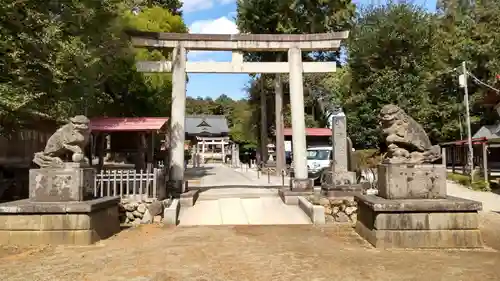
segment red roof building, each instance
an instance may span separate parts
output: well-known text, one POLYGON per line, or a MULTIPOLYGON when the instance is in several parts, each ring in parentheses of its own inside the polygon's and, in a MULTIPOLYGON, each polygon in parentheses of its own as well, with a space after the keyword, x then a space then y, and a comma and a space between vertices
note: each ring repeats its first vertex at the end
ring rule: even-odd
POLYGON ((169 118, 165 117, 121 117, 123 118, 115 117, 99 117, 97 118, 92 118, 90 124, 92 132, 123 132, 146 131, 156 131, 164 129, 167 127, 167 123, 169 118))
MULTIPOLYGON (((332 136, 332 132, 331 129, 327 128, 306 128, 306 136, 317 137, 328 137, 332 136)), ((285 128, 284 131, 284 136, 292 136, 292 128, 285 128)))

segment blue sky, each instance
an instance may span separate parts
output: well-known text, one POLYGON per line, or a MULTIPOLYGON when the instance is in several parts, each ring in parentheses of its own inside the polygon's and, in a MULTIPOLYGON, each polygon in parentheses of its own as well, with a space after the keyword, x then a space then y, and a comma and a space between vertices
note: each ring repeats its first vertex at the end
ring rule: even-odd
MULTIPOLYGON (((233 34, 238 32, 234 20, 236 13, 236 0, 183 0, 184 6, 184 20, 190 29, 190 33, 219 34, 233 34)), ((198 97, 198 96, 215 98, 224 93, 234 99, 246 98, 245 86, 249 80, 248 74, 189 74, 189 81, 187 85, 187 95, 193 97, 198 97)), ((231 60, 231 52, 192 52, 188 54, 188 61, 217 61, 226 62, 231 60)), ((412 2, 422 6, 433 11, 436 4, 436 0, 417 0, 412 2)), ((353 0, 357 5, 375 4, 380 4, 386 2, 381 0, 353 0)))

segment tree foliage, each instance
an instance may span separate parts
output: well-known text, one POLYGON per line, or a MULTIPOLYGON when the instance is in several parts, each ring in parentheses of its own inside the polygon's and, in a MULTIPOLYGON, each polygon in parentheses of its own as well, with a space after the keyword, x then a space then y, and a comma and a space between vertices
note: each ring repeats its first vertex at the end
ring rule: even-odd
POLYGON ((166 9, 154 6, 141 8, 141 13, 136 16, 129 11, 136 4, 132 1, 106 0, 98 1, 86 0, 50 1, 42 5, 35 0, 16 1, 0 0, 0 52, 4 55, 0 56, 0 116, 2 120, 19 115, 21 111, 35 111, 61 120, 75 114, 128 116, 135 115, 168 115, 171 87, 170 74, 142 74, 135 71, 135 62, 139 59, 159 60, 166 57, 159 51, 134 50, 123 30, 129 28, 152 31, 175 32, 188 32, 180 16, 176 16, 166 9))
POLYGON ((163 8, 168 10, 174 15, 178 16, 182 16, 182 12, 181 10, 183 6, 183 2, 179 0, 145 0, 148 1, 148 6, 151 7, 155 6, 163 8))
MULTIPOLYGON (((360 12, 348 40, 348 63, 346 71, 330 75, 328 85, 331 89, 331 96, 340 100, 347 114, 349 133, 356 147, 374 147, 380 143, 377 119, 377 114, 382 105, 389 103, 397 103, 425 127, 433 143, 460 139, 461 124, 465 124, 464 116, 463 91, 458 86, 458 77, 461 72, 461 61, 467 61, 468 71, 481 80, 495 85, 495 74, 499 71, 498 57, 498 45, 500 38, 494 30, 499 26, 498 15, 494 11, 499 5, 488 1, 469 7, 446 6, 437 13, 432 13, 412 4, 392 4, 369 8, 360 12)), ((493 123, 498 118, 491 108, 486 108, 482 103, 483 96, 491 90, 472 81, 468 83, 471 95, 472 123, 473 134, 481 125, 493 123)))
POLYGON ((0 115, 13 114, 18 110, 32 108, 55 116, 70 114, 79 110, 87 98, 91 99, 96 91, 106 79, 112 64, 107 58, 112 57, 121 44, 119 38, 115 34, 118 2, 114 0, 102 1, 52 1, 43 5, 36 1, 15 1, 1 0, 0 5, 0 52, 3 54, 0 59, 0 98, 1 102, 0 115))
MULTIPOLYGON (((337 0, 282 0, 240 0, 237 7, 237 24, 241 32, 248 33, 279 34, 291 34, 318 33, 348 30, 355 12, 355 6, 351 1, 337 0)), ((268 131, 270 136, 274 134, 274 117, 275 113, 274 100, 274 76, 268 75, 263 75, 251 79, 247 88, 249 93, 249 101, 252 112, 253 131, 256 136, 260 128, 260 93, 264 90, 267 101, 268 131)), ((312 127, 325 126, 327 118, 326 114, 327 108, 322 99, 326 89, 317 81, 324 79, 326 75, 316 74, 304 75, 304 87, 306 119, 306 125, 312 127)), ((287 61, 287 53, 267 52, 246 54, 246 59, 254 61, 287 61)), ((303 61, 339 61, 339 52, 303 52, 303 61)), ((286 126, 290 126, 290 116, 288 78, 282 74, 284 94, 284 120, 286 126)))
MULTIPOLYGON (((470 74, 469 85, 472 126, 473 133, 482 125, 496 123, 499 117, 494 110, 483 102, 485 96, 493 93, 500 101, 500 96, 497 92, 477 82, 476 78, 490 85, 500 87, 495 77, 500 71, 500 36, 497 31, 500 24, 500 1, 438 1, 438 9, 435 13, 409 3, 391 3, 380 6, 372 6, 359 10, 353 21, 354 6, 348 1, 275 1, 241 0, 238 6, 238 26, 242 32, 263 33, 314 33, 350 29, 350 37, 344 45, 347 55, 347 63, 338 68, 337 73, 325 75, 304 75, 305 115, 307 126, 325 126, 329 107, 334 104, 341 105, 347 114, 349 135, 357 148, 375 147, 381 143, 376 114, 385 103, 396 103, 423 125, 433 142, 449 141, 460 138, 465 127, 463 92, 458 86, 458 77, 461 73, 461 63, 465 60, 470 74)), ((274 91, 270 77, 264 76, 265 83, 249 83, 249 100, 253 113, 253 124, 259 124, 260 110, 260 84, 265 85, 263 89, 267 95, 268 116, 273 116, 274 91)), ((304 54, 304 60, 336 60, 339 54, 304 54)), ((285 54, 270 53, 266 56, 258 54, 248 57, 253 60, 274 61, 279 54, 282 60, 286 59, 285 54)), ((289 102, 287 84, 284 78, 285 106, 289 102)), ((268 127, 272 128, 275 118, 268 118, 268 127)))

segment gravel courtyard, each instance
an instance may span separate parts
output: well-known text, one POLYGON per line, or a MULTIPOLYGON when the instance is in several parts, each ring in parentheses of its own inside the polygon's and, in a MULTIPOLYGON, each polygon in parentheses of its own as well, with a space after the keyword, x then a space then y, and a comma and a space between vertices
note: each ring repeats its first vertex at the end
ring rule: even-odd
POLYGON ((184 227, 170 228, 151 225, 128 229, 114 237, 94 246, 80 247, 58 247, 26 248, 2 247, 0 253, 0 280, 45 280, 49 281, 69 280, 73 281, 82 280, 102 281, 109 280, 143 281, 186 280, 371 280, 384 281, 399 280, 470 280, 500 280, 500 215, 496 213, 482 213, 481 218, 483 237, 488 247, 484 250, 413 251, 373 249, 356 235, 349 227, 317 227, 309 225, 285 226, 238 226, 184 227))

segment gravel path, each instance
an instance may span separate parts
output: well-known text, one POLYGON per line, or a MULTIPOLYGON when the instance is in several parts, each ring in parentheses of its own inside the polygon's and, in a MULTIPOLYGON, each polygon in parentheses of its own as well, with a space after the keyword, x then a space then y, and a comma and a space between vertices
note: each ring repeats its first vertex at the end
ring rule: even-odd
POLYGON ((180 227, 174 228, 146 225, 126 230, 114 237, 94 246, 82 247, 52 247, 21 249, 10 247, 0 248, 0 280, 5 281, 59 281, 96 280, 103 281, 118 280, 139 281, 184 280, 219 280, 224 281, 239 280, 337 280, 390 281, 413 280, 462 280, 475 281, 500 280, 500 254, 496 250, 500 249, 500 238, 498 234, 500 227, 500 215, 493 213, 481 214, 482 229, 489 249, 470 251, 451 250, 445 251, 427 251, 379 250, 371 248, 348 227, 331 226, 327 227, 303 226, 248 226, 180 227))

